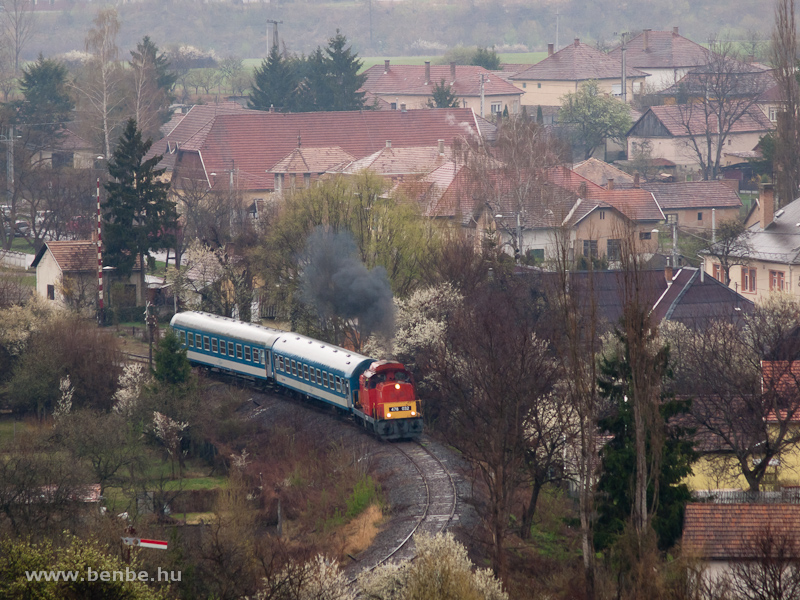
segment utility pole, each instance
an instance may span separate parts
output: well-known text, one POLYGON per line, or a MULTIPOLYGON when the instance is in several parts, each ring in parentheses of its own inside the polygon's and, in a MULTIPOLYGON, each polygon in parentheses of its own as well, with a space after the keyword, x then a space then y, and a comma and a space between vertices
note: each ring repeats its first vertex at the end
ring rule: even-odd
POLYGON ((267 29, 267 56, 273 47, 279 50, 278 24, 282 24, 284 21, 279 21, 268 19, 266 23, 274 25, 273 26, 272 45, 269 44, 269 26, 267 29))
POLYGON ((480 115, 483 119, 484 115, 484 74, 480 74, 480 115))

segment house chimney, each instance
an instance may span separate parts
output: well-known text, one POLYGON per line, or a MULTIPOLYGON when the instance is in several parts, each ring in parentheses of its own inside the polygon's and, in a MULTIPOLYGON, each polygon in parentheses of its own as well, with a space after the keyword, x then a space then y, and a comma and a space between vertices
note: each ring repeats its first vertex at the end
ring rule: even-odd
POLYGON ((390 60, 385 60, 384 63, 385 63, 385 67, 384 74, 385 74, 389 73, 390 69, 390 60))
POLYGON ((439 139, 438 142, 438 151, 440 156, 444 156, 445 148, 444 143, 444 139, 439 139))
POLYGON ((547 48, 547 52, 548 56, 552 56, 554 52, 554 44, 552 43, 548 43, 547 48))
POLYGON ((612 178, 608 178, 607 181, 607 189, 610 190, 614 190, 614 179, 612 178))
POLYGON ((578 192, 578 194, 580 198, 586 198, 588 191, 587 186, 585 181, 581 181, 579 185, 578 192))
POLYGON ((638 189, 640 186, 640 175, 637 171, 634 175, 633 187, 638 189))
POLYGON ((451 85, 455 83, 456 75, 456 62, 451 62, 450 64, 451 84, 451 85))
POLYGON ((574 46, 577 47, 580 45, 580 40, 579 38, 575 38, 574 41, 574 46))
POLYGON ((430 85, 430 61, 425 61, 425 85, 430 85))
POLYGON ((673 269, 672 265, 669 265, 665 266, 665 278, 668 286, 672 285, 673 277, 673 269))
POLYGON ((774 220, 774 188, 772 184, 762 184, 759 200, 759 215, 761 228, 766 229, 774 220))
POLYGON ((648 50, 649 52, 649 34, 651 30, 652 29, 644 29, 643 32, 643 51, 647 52, 648 50))
POLYGON ((675 26, 673 28, 672 35, 677 37, 679 34, 679 27, 675 26))
POLYGON ((392 147, 392 143, 391 140, 386 140, 385 148, 390 148, 392 147))

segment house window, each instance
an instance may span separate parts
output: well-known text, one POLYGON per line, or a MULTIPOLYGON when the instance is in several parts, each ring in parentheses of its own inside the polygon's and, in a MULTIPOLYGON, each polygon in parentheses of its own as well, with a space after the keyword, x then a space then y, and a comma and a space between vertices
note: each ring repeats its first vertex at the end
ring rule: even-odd
POLYGON ((703 219, 703 212, 698 212, 697 215, 697 219, 698 221, 702 221, 703 219))
POLYGON ((610 261, 619 261, 621 257, 620 246, 620 239, 607 239, 607 259, 610 261))
POLYGON ((492 114, 497 114, 502 112, 502 103, 498 102, 496 103, 491 103, 491 110, 492 114))
POLYGON ((589 258, 598 258, 598 244, 596 240, 583 240, 583 256, 589 258))
POLYGON ((775 122, 777 122, 777 116, 779 111, 778 107, 770 107, 769 110, 769 117, 770 121, 775 122))
POLYGON ((542 85, 541 83, 537 83, 537 88, 540 89, 541 89, 542 85))
POLYGON ((621 96, 622 94, 622 84, 620 83, 612 83, 611 87, 612 95, 617 96, 621 96))
POLYGON ((650 240, 652 237, 652 233, 648 231, 649 232, 640 232, 639 235, 639 239, 642 240, 650 240))
POLYGON ((601 220, 605 220, 605 212, 604 210, 600 210, 599 213, 599 219, 601 220))
POLYGON ((721 266, 720 264, 713 264, 713 274, 712 272, 713 277, 719 281, 722 281, 722 277, 721 266))
POLYGON ((309 188, 311 184, 311 174, 309 173, 304 173, 303 178, 304 176, 304 187, 309 188))
POLYGON ((770 281, 770 291, 784 291, 784 272, 780 271, 773 271, 769 271, 770 281))
POLYGON ((523 89, 525 89, 527 85, 524 81, 522 85, 523 89))
POLYGON ((282 191, 283 185, 284 175, 281 173, 276 173, 275 176, 275 190, 278 192, 282 191))
POLYGON ((50 300, 55 300, 55 289, 54 285, 47 285, 47 299, 50 300))
POLYGON ((750 292, 752 293, 756 292, 756 269, 754 268, 742 267, 742 292, 750 292))
POLYGON ((670 213, 665 215, 666 217, 666 223, 669 224, 677 223, 678 221, 678 217, 677 213, 670 213))
POLYGON ((396 102, 392 102, 390 105, 391 110, 397 110, 397 104, 396 102))

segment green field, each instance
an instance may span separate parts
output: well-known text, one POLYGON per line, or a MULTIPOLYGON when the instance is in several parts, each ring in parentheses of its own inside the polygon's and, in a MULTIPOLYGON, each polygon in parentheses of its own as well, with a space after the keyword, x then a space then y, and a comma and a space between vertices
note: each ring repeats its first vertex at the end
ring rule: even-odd
MULTIPOLYGON (((439 64, 443 57, 438 55, 432 56, 390 56, 360 57, 363 62, 362 71, 367 69, 375 65, 382 65, 386 59, 390 60, 391 64, 404 65, 423 65, 426 61, 430 61, 434 64, 439 64)), ((522 64, 534 64, 546 58, 547 52, 528 52, 526 53, 500 53, 501 63, 522 64)), ((254 69, 261 64, 262 59, 254 58, 250 58, 243 61, 245 68, 254 69)))

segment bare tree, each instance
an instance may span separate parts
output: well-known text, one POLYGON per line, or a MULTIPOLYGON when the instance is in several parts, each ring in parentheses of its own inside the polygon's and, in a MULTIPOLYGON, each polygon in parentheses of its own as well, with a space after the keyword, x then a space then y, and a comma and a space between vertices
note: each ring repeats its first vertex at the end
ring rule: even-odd
POLYGON ((725 577, 725 581, 736 598, 743 600, 786 600, 800 597, 800 542, 796 537, 794 529, 785 527, 783 523, 767 522, 754 540, 743 540, 742 554, 746 559, 733 562, 730 573, 725 577))
POLYGON ((721 222, 716 233, 717 241, 706 250, 707 254, 719 261, 724 277, 724 284, 729 287, 731 280, 730 270, 737 265, 748 265, 751 248, 749 242, 749 232, 741 219, 732 219, 721 222))
POLYGON ((688 151, 697 157, 704 180, 715 179, 718 174, 724 148, 728 139, 735 130, 736 124, 750 113, 759 114, 761 110, 754 106, 758 97, 765 88, 769 75, 742 61, 734 45, 727 41, 712 40, 708 56, 708 63, 691 71, 678 85, 679 94, 686 97, 686 103, 678 105, 681 128, 686 135, 688 151))
POLYGON ((781 92, 782 108, 778 115, 774 164, 779 204, 785 204, 795 199, 800 185, 800 88, 796 76, 798 48, 794 4, 793 0, 777 0, 775 8, 775 24, 772 35, 771 59, 774 66, 773 73, 781 92))
POLYGON ((111 158, 113 131, 116 124, 114 115, 124 98, 119 94, 122 78, 121 68, 118 61, 119 50, 116 44, 116 38, 120 28, 120 23, 116 10, 111 7, 99 10, 93 22, 95 26, 89 30, 85 40, 85 48, 93 57, 85 64, 81 77, 75 83, 76 90, 86 105, 85 111, 91 115, 92 128, 101 134, 105 156, 111 158))
POLYGON ((19 73, 20 58, 24 48, 34 33, 35 29, 35 14, 33 10, 33 2, 29 0, 4 0, 2 18, 3 34, 9 45, 13 54, 14 73, 19 73))

